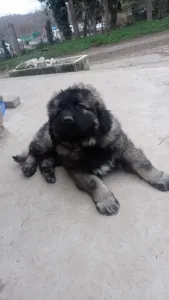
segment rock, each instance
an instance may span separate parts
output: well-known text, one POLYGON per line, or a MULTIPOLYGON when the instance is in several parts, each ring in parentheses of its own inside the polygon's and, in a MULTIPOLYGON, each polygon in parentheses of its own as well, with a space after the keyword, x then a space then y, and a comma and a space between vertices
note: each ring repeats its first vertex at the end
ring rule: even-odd
POLYGON ((57 59, 51 58, 50 63, 51 66, 56 64, 57 63, 57 59))
POLYGON ((30 67, 30 66, 34 67, 36 64, 36 67, 38 63, 38 59, 36 58, 29 60, 25 62, 26 67, 30 67))
POLYGON ((24 69, 26 65, 25 62, 22 61, 16 68, 16 70, 24 69))
POLYGON ((44 63, 45 62, 45 58, 44 57, 40 57, 39 60, 40 63, 44 63))

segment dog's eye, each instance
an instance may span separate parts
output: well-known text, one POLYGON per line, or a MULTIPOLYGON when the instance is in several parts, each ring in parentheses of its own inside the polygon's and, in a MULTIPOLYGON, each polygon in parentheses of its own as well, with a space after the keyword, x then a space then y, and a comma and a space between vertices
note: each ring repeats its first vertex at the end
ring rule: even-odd
POLYGON ((85 109, 85 106, 81 105, 83 104, 78 104, 77 107, 81 110, 85 109))

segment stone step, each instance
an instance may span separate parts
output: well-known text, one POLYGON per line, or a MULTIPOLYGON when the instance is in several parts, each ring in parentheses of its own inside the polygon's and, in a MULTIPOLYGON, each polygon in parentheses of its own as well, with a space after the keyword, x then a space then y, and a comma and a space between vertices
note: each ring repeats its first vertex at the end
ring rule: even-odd
POLYGON ((4 98, 5 107, 8 109, 10 109, 17 108, 21 103, 19 96, 15 96, 5 95, 4 98))

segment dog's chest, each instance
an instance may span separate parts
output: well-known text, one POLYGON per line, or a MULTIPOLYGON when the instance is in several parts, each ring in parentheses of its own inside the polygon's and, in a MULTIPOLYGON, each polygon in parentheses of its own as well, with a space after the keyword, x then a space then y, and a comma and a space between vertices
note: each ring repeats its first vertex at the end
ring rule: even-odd
POLYGON ((90 147, 84 147, 76 145, 71 145, 71 147, 66 145, 58 145, 56 149, 61 159, 64 166, 66 167, 75 168, 81 171, 85 172, 94 173, 94 174, 99 176, 103 176, 110 172, 114 167, 114 163, 115 161, 114 156, 111 149, 102 149, 102 148, 98 146, 90 147))
POLYGON ((64 143, 66 144, 58 144, 56 147, 56 151, 58 155, 62 158, 69 158, 71 160, 75 160, 75 161, 80 159, 81 157, 82 159, 83 152, 82 152, 80 147, 76 144, 68 144, 64 143))

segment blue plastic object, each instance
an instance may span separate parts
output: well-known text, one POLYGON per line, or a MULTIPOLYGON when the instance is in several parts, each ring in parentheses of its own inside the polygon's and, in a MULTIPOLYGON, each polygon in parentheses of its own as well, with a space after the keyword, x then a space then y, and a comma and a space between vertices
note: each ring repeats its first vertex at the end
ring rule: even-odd
POLYGON ((4 102, 0 100, 0 109, 2 116, 4 116, 6 109, 4 102))

